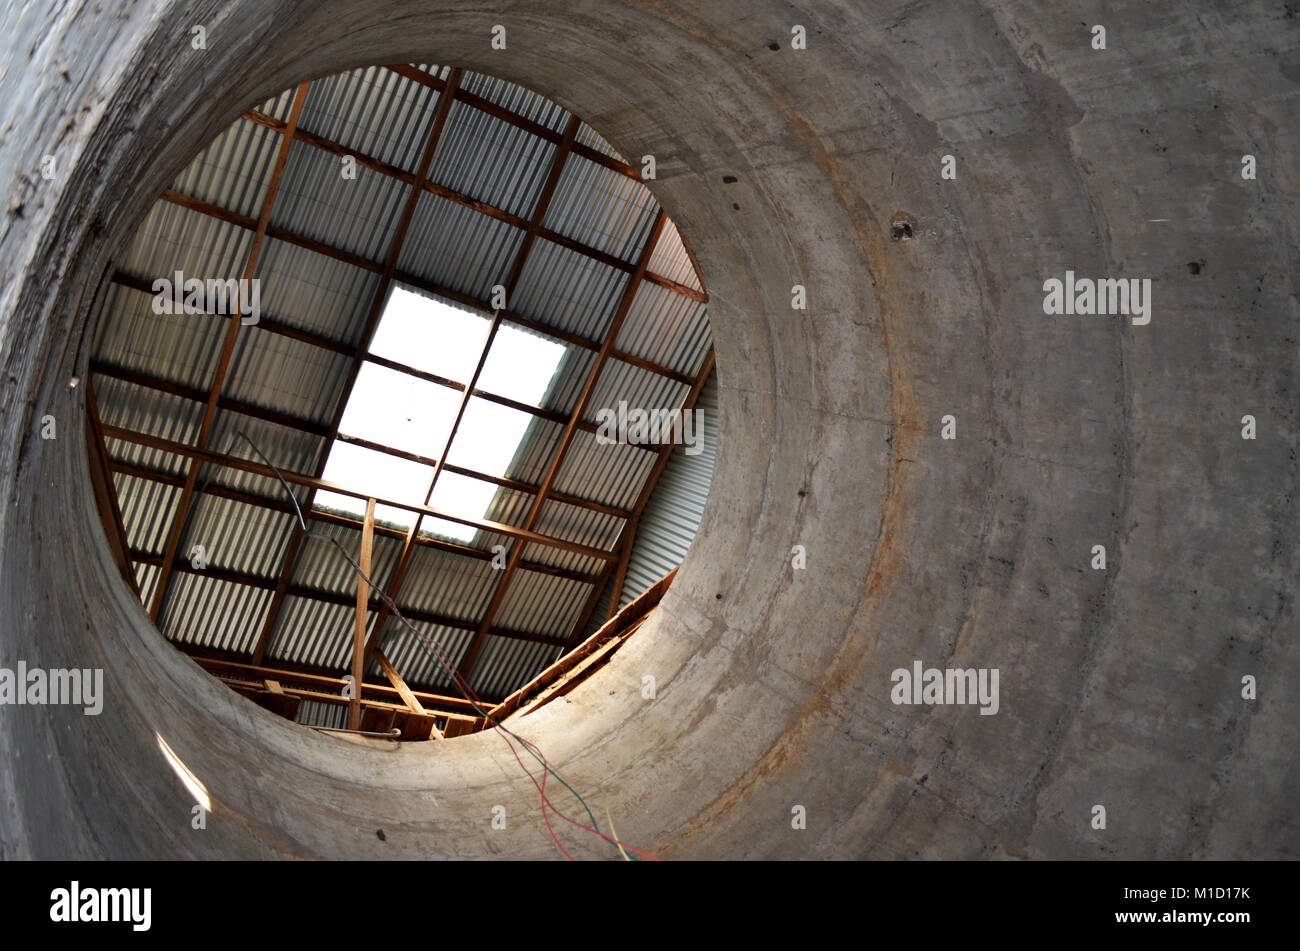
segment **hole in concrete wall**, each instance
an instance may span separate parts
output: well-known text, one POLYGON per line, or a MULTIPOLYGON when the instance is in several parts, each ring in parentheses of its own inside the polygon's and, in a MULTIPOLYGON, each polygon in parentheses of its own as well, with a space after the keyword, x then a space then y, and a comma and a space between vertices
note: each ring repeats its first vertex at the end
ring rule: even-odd
POLYGON ((603 625, 677 567, 699 523, 718 441, 712 348, 704 286, 684 240, 631 165, 596 130, 537 93, 492 77, 442 66, 370 67, 305 83, 251 108, 197 156, 155 204, 116 261, 93 339, 89 394, 91 464, 105 527, 125 578, 164 637, 227 686, 274 713, 315 728, 412 739, 463 735, 484 727, 484 712, 528 687, 526 714, 596 669, 575 661, 541 687, 527 686, 577 648, 612 637, 603 625), (362 565, 374 586, 360 584, 344 553, 362 565), (466 702, 455 679, 465 678, 479 702, 466 702), (416 629, 397 620, 389 598, 416 629))

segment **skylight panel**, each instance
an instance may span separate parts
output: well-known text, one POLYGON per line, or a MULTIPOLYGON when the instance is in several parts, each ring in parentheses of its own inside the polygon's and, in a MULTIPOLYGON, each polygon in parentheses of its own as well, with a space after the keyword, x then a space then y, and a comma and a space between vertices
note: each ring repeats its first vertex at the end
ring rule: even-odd
MULTIPOLYGON (((323 475, 323 480, 380 498, 417 505, 423 504, 433 472, 432 467, 347 443, 334 441, 323 475)), ((316 497, 316 505, 364 517, 366 500, 321 490, 316 497)), ((384 505, 376 505, 376 520, 408 528, 415 523, 416 513, 384 505)))
POLYGON ((503 326, 499 329, 479 380, 478 389, 534 406, 540 404, 554 378, 557 367, 566 350, 564 345, 514 327, 503 326))
POLYGON ((340 424, 340 432, 393 448, 435 459, 442 453, 461 398, 459 391, 375 364, 365 363, 359 372, 340 424))
POLYGON ((489 320, 484 316, 448 305, 398 286, 394 286, 370 346, 370 353, 410 366, 425 372, 463 383, 469 380, 481 354, 489 328, 489 320))
MULTIPOLYGON (((360 368, 340 423, 339 433, 436 461, 443 451, 464 392, 368 361, 360 368)), ((489 319, 395 287, 369 352, 422 371, 468 384, 480 357, 490 324, 489 319)), ((552 385, 566 346, 511 327, 499 326, 477 386, 529 405, 538 405, 552 385)), ((496 478, 504 476, 535 416, 474 396, 469 400, 446 463, 496 478)), ((326 480, 389 500, 423 505, 433 473, 432 466, 337 441, 331 449, 324 475, 326 480)), ((499 487, 494 483, 443 470, 430 505, 453 516, 482 520, 499 487)), ((421 522, 421 533, 467 542, 474 540, 476 527, 431 517, 421 522)), ((317 495, 321 505, 363 516, 365 501, 324 491, 317 495)), ((377 505, 376 519, 409 528, 416 520, 413 512, 377 505)))

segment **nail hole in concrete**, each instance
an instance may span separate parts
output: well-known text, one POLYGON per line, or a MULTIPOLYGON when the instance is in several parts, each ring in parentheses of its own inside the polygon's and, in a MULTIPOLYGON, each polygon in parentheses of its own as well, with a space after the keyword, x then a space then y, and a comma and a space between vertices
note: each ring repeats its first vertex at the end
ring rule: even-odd
POLYGON ((718 593, 714 596, 717 600, 721 600, 723 596, 722 593, 718 593))
POLYGON ((1187 268, 1190 273, 1197 276, 1201 271, 1201 262, 1192 261, 1187 263, 1187 268))
POLYGON ((738 180, 735 176, 729 175, 724 175, 721 181, 725 184, 732 184, 737 182, 738 180))
POLYGON ((381 841, 386 841, 386 835, 382 829, 377 829, 376 834, 377 838, 381 841))
POLYGON ((733 203, 732 207, 734 211, 735 210, 740 210, 740 207, 738 203, 733 203))
POLYGON ((768 49, 772 51, 779 51, 780 47, 778 42, 773 41, 768 44, 768 49))

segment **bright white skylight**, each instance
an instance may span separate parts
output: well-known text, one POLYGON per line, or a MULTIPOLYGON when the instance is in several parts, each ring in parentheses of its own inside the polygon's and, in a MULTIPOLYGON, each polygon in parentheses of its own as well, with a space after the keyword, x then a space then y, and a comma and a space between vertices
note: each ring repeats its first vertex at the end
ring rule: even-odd
MULTIPOLYGON (((340 423, 340 433, 433 459, 441 453, 462 395, 459 391, 367 362, 362 365, 340 423)), ((486 317, 448 306, 401 288, 394 288, 375 333, 370 352, 421 371, 466 384, 476 366, 491 323, 486 317)), ((477 388, 533 406, 541 403, 566 347, 512 327, 499 327, 477 388)), ((433 467, 338 441, 331 448, 323 476, 324 480, 394 501, 422 505, 433 473, 433 467)), ((446 462, 488 475, 503 476, 533 416, 477 397, 471 398, 446 462)), ((482 518, 498 488, 495 484, 445 471, 439 475, 431 506, 465 518, 482 518)), ((425 518, 421 531, 467 542, 474 538, 475 528, 442 519, 425 518)), ((365 500, 320 491, 316 504, 362 516, 365 500)), ((379 504, 375 518, 409 528, 415 521, 415 513, 379 504)))

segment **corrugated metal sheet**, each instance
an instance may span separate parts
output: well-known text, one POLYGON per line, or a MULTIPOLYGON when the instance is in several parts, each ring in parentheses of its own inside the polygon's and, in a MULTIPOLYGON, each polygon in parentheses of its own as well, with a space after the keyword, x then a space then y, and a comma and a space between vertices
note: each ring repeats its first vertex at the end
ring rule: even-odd
POLYGON ((524 233, 517 228, 426 192, 421 197, 399 259, 398 269, 486 302, 490 297, 492 285, 506 283, 524 233))
POLYGON ((172 641, 192 646, 245 653, 252 652, 273 593, 269 590, 226 582, 199 574, 173 572, 168 595, 158 622, 159 629, 172 641))
POLYGON ((503 698, 513 689, 525 683, 558 657, 561 649, 554 646, 489 635, 486 640, 469 682, 472 689, 484 698, 503 698))
MULTIPOLYGON (((620 608, 629 603, 682 562, 696 534, 712 480, 718 445, 717 376, 713 372, 703 387, 697 402, 701 452, 688 456, 683 446, 675 449, 641 517, 619 603, 620 608)), ((584 639, 592 634, 607 618, 613 585, 612 576, 599 598, 583 633, 584 639)))
POLYGON ((669 219, 649 263, 649 270, 653 273, 701 291, 703 286, 686 250, 679 231, 674 223, 669 219))
POLYGON ((474 623, 481 617, 500 574, 488 560, 481 560, 424 546, 417 546, 412 555, 398 600, 398 606, 474 623))
MULTIPOLYGON (((203 412, 202 404, 172 394, 126 382, 97 373, 94 380, 101 421, 104 425, 117 427, 182 443, 191 443, 196 439, 203 412)), ((113 457, 128 461, 123 450, 123 455, 113 457)))
POLYGON ((462 74, 460 89, 478 95, 517 114, 557 132, 563 129, 569 118, 569 112, 540 94, 513 83, 480 73, 466 72, 462 74))
POLYGON ((190 557, 198 544, 202 546, 209 568, 239 572, 274 581, 277 577, 296 520, 290 515, 228 499, 205 494, 196 494, 191 504, 191 510, 179 550, 182 557, 190 557))
POLYGON ((707 305, 650 282, 643 282, 638 289, 617 341, 618 349, 689 375, 694 376, 712 344, 711 332, 706 313, 707 305))
POLYGON ((304 699, 301 703, 296 719, 297 723, 307 726, 316 726, 345 729, 347 720, 347 706, 342 704, 336 704, 313 700, 304 699))
POLYGON ((238 121, 219 136, 176 178, 171 187, 179 192, 253 218, 258 216, 265 199, 281 137, 278 133, 250 121, 238 121))
POLYGON ((275 201, 270 224, 359 255, 372 261, 382 262, 387 257, 398 219, 409 190, 402 182, 358 165, 355 179, 343 179, 339 157, 296 141, 292 146, 275 201))
POLYGON ((711 483, 718 447, 718 411, 716 372, 703 387, 696 407, 700 451, 694 455, 688 455, 683 446, 675 449, 639 521, 637 533, 619 606, 627 604, 682 561, 697 531, 711 483))
MULTIPOLYGON (((95 353, 97 358, 109 364, 196 388, 207 388, 215 372, 226 330, 225 318, 200 314, 153 314, 151 295, 113 283, 108 289, 96 336, 95 353)), ((101 403, 116 405, 116 399, 107 399, 101 392, 101 403)), ((171 274, 154 276, 171 279, 171 274)))
POLYGON ((580 144, 588 146, 605 155, 624 161, 623 156, 587 123, 583 122, 580 126, 575 141, 580 144))
POLYGON ((379 285, 379 275, 275 239, 266 239, 256 272, 260 282, 261 306, 263 315, 297 328, 311 331, 323 337, 356 347, 379 285))
MULTIPOLYGON (((291 578, 292 583, 314 590, 355 598, 358 578, 354 570, 336 547, 323 539, 309 538, 301 546, 291 578)), ((385 535, 374 535, 370 578, 382 590, 386 589, 401 549, 401 541, 385 535)), ((361 531, 309 518, 308 523, 312 532, 334 538, 353 559, 360 561, 361 531)), ((372 601, 377 602, 372 593, 372 601)))
POLYGON ((412 173, 416 171, 431 129, 440 93, 383 67, 375 66, 318 79, 310 84, 298 127, 336 142, 353 152, 372 157, 412 173))
MULTIPOLYGON (((389 620, 381 646, 385 654, 411 687, 458 694, 443 671, 443 667, 425 649, 418 638, 395 618, 389 620)), ((412 621, 414 627, 426 635, 443 653, 449 666, 454 670, 474 636, 474 631, 412 621)))
POLYGON ((544 221, 546 227, 560 234, 632 263, 640 254, 649 235, 658 206, 648 189, 641 183, 580 156, 571 154, 566 163, 544 221))
POLYGON ((555 479, 555 488, 562 493, 585 498, 626 509, 634 505, 645 481, 656 461, 655 453, 627 444, 599 444, 594 433, 578 431, 555 479))
POLYGON ((155 566, 142 563, 134 563, 135 575, 141 594, 141 601, 143 605, 148 605, 152 602, 160 570, 155 566))
POLYGON ((160 199, 149 212, 118 261, 119 267, 130 274, 151 281, 161 278, 172 280, 175 271, 181 271, 186 279, 228 279, 242 276, 251 246, 252 232, 240 227, 160 199))
POLYGON ((549 173, 556 146, 520 128, 460 102, 454 102, 450 111, 447 126, 439 143, 437 155, 430 172, 430 180, 480 201, 523 218, 530 218, 549 173))
MULTIPOLYGON (((350 669, 355 625, 355 608, 350 606, 333 604, 295 596, 286 596, 282 605, 267 655, 277 661, 306 664, 341 670, 350 669)), ((367 618, 367 638, 377 618, 377 612, 369 612, 367 618)))
POLYGON ((553 637, 565 637, 570 633, 580 614, 591 586, 581 582, 534 572, 518 572, 512 580, 493 626, 513 630, 522 630, 553 637))
POLYGON ((181 492, 177 488, 150 480, 140 479, 117 472, 113 477, 127 537, 133 550, 154 556, 162 557, 181 492))
POLYGON ((534 243, 511 302, 511 308, 550 326, 597 340, 602 339, 610 325, 629 276, 624 272, 543 239, 537 239, 534 243))
POLYGON ((661 410, 670 411, 680 406, 689 388, 683 384, 633 365, 609 360, 603 368, 584 416, 587 422, 599 425, 604 411, 612 412, 617 416, 621 403, 627 403, 626 411, 631 412, 638 409, 645 411, 661 410))
POLYGON ((326 425, 332 420, 333 410, 342 396, 352 362, 350 358, 252 325, 240 328, 223 390, 223 396, 326 425))

